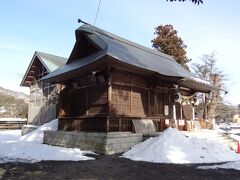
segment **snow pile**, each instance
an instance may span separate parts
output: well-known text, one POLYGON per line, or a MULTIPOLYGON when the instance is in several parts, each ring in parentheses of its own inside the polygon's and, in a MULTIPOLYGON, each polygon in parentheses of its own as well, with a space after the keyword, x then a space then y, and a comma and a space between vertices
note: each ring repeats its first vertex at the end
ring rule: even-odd
POLYGON ((236 162, 230 162, 220 165, 206 166, 199 166, 198 169, 216 169, 220 168, 227 169, 231 169, 240 170, 240 161, 236 162))
POLYGON ((81 149, 73 148, 67 148, 52 146, 47 145, 43 144, 38 144, 26 142, 26 143, 19 141, 18 142, 6 143, 1 143, 0 146, 1 146, 0 153, 0 163, 11 162, 31 162, 29 163, 38 162, 44 160, 69 160, 73 161, 86 160, 94 159, 89 157, 85 156, 86 153, 90 154, 90 152, 84 151, 79 150, 81 149))
POLYGON ((19 130, 8 130, 4 131, 0 131, 0 150, 2 147, 1 143, 8 143, 17 141, 21 135, 21 131, 19 130))
POLYGON ((45 124, 34 131, 28 134, 21 137, 21 130, 14 130, 0 131, 0 163, 11 162, 36 162, 44 160, 69 160, 73 161, 88 160, 95 159, 84 155, 88 154, 93 154, 93 152, 87 151, 82 151, 77 148, 68 148, 52 146, 42 144, 43 138, 43 130, 57 130, 58 121, 57 119, 45 124))
POLYGON ((151 138, 135 146, 129 151, 123 154, 123 157, 138 161, 144 161, 160 163, 212 163, 217 162, 236 161, 240 161, 240 156, 234 152, 229 150, 229 149, 221 144, 211 141, 204 139, 199 139, 195 137, 188 137, 176 129, 169 128, 164 131, 162 135, 154 138, 151 138))
POLYGON ((52 120, 52 121, 41 126, 37 129, 21 137, 20 140, 28 141, 34 143, 43 143, 43 141, 44 131, 48 130, 55 131, 58 129, 58 119, 54 119, 56 120, 52 120))

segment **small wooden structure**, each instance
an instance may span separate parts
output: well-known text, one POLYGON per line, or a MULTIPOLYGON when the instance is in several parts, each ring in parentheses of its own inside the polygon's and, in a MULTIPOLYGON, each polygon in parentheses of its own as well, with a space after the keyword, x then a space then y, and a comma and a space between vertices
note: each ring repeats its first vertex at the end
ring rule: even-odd
POLYGON ((30 88, 30 99, 28 111, 28 124, 32 124, 39 125, 43 124, 51 120, 56 118, 56 102, 57 96, 55 90, 56 85, 53 83, 43 82, 39 80, 58 68, 64 65, 68 59, 57 56, 37 51, 33 54, 33 57, 25 74, 20 85, 30 88))
POLYGON ((157 131, 161 131, 169 126, 175 126, 182 130, 186 130, 190 120, 194 119, 192 112, 192 105, 195 100, 195 92, 211 92, 211 86, 209 83, 196 79, 193 75, 176 62, 172 57, 137 44, 90 25, 82 25, 76 32, 76 43, 66 64, 41 79, 45 82, 58 83, 61 87, 58 112, 59 120, 59 130, 74 131, 100 131, 104 132, 123 131, 135 132, 132 120, 152 120, 156 127, 157 131))
POLYGON ((21 127, 27 123, 27 119, 17 118, 0 118, 0 129, 21 129, 21 127))

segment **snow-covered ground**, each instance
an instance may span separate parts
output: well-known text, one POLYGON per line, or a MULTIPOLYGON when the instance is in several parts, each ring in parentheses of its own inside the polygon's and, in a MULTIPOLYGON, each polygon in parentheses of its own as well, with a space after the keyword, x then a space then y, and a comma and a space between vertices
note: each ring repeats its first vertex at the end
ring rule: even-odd
MULTIPOLYGON (((178 163, 182 164, 187 163, 213 163, 233 161, 240 161, 240 155, 230 150, 222 144, 210 140, 204 139, 200 139, 196 137, 188 137, 181 132, 176 129, 168 128, 163 133, 163 134, 157 137, 149 139, 135 146, 129 151, 123 154, 122 156, 129 159, 139 161, 145 161, 159 163, 178 163)), ((240 165, 240 163, 238 162, 235 164, 240 165)))
POLYGON ((231 169, 240 170, 240 161, 234 161, 236 162, 231 162, 225 163, 221 165, 206 166, 199 166, 198 169, 216 169, 220 168, 227 169, 231 169))
MULTIPOLYGON (((145 161, 159 163, 178 163, 182 164, 187 163, 209 163, 228 162, 221 165, 207 166, 200 166, 201 169, 224 168, 228 168, 240 170, 240 155, 231 150, 219 143, 210 140, 188 136, 176 129, 168 128, 159 137, 151 138, 135 146, 130 150, 122 155, 123 157, 138 161, 145 161)), ((11 162, 37 162, 43 160, 69 160, 73 161, 88 160, 94 159, 85 155, 93 153, 89 151, 82 151, 76 148, 66 148, 46 145, 42 144, 43 140, 43 130, 57 130, 58 120, 54 120, 40 127, 36 130, 26 135, 21 136, 21 130, 14 130, 0 131, 0 163, 11 162)))
POLYGON ((69 160, 73 161, 88 160, 92 160, 93 158, 85 156, 93 152, 88 151, 82 151, 77 148, 68 148, 52 146, 42 144, 43 140, 43 130, 57 130, 58 122, 57 119, 40 127, 36 130, 28 134, 21 136, 21 130, 12 130, 0 131, 0 163, 11 162, 37 162, 43 160, 69 160))

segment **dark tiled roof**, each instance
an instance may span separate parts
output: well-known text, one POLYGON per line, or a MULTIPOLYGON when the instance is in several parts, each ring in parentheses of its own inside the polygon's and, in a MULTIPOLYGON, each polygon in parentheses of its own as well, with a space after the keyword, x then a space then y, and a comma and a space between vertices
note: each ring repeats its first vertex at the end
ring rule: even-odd
MULTIPOLYGON (((196 83, 193 84, 200 84, 204 85, 204 82, 196 82, 194 80, 194 75, 190 72, 185 69, 179 64, 175 60, 173 57, 149 48, 140 45, 125 39, 103 30, 90 25, 83 25, 76 30, 76 37, 83 35, 87 36, 95 46, 99 47, 100 51, 97 53, 102 55, 100 56, 108 55, 112 57, 121 62, 137 67, 157 73, 165 76, 183 78, 188 81, 194 81, 196 83)), ((57 78, 73 71, 79 70, 84 67, 100 59, 93 55, 86 58, 85 58, 77 60, 75 60, 80 62, 78 63, 74 61, 72 62, 68 61, 66 65, 44 77, 43 80, 50 81, 56 80, 57 78), (81 62, 82 60, 86 63, 81 62)), ((206 82, 205 85, 206 87, 204 91, 209 91, 209 86, 206 82)))

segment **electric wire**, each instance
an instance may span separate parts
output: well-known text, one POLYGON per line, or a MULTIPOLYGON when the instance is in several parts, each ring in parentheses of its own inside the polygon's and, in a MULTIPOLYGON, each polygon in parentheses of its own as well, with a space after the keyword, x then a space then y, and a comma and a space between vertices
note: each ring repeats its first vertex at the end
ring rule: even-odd
POLYGON ((98 15, 101 3, 101 0, 99 0, 99 2, 96 14, 94 22, 93 26, 94 25, 95 26, 98 15))

